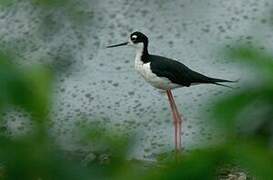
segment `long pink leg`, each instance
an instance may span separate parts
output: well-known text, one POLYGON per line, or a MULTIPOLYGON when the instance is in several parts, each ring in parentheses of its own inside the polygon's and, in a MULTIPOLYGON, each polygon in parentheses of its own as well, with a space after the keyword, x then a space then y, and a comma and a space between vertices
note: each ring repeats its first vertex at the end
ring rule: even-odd
POLYGON ((177 122, 177 126, 178 132, 177 130, 178 135, 177 133, 178 141, 177 139, 178 143, 178 151, 182 150, 181 149, 181 128, 182 120, 179 112, 176 105, 172 94, 170 90, 170 92, 172 101, 176 114, 177 122))
POLYGON ((169 101, 173 116, 173 122, 175 131, 174 136, 175 146, 175 150, 178 151, 177 136, 177 116, 176 114, 174 105, 172 101, 172 95, 170 90, 168 90, 166 91, 169 101))
POLYGON ((171 90, 167 90, 169 91, 170 100, 173 105, 171 106, 173 106, 176 118, 176 120, 177 126, 176 124, 177 129, 176 133, 177 133, 176 137, 179 139, 175 140, 178 142, 177 149, 179 152, 181 149, 181 128, 182 120, 179 112, 175 103, 174 98, 172 94, 171 90))

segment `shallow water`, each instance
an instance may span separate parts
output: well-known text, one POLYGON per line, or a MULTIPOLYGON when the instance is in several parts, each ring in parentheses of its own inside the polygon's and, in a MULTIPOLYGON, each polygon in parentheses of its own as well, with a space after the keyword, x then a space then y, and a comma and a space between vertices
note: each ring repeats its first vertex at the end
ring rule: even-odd
MULTIPOLYGON (((133 1, 121 0, 115 1, 111 0, 99 1, 78 1, 79 11, 85 15, 85 20, 82 24, 74 19, 69 19, 68 12, 49 9, 34 8, 31 4, 25 1, 20 1, 8 8, 2 8, 0 12, 0 28, 1 50, 15 50, 18 64, 27 65, 51 62, 57 66, 56 70, 59 72, 54 90, 54 107, 51 114, 54 122, 51 131, 66 148, 78 149, 74 141, 73 128, 83 119, 87 119, 83 123, 91 124, 98 121, 105 126, 136 133, 138 140, 131 157, 150 158, 152 154, 172 149, 172 121, 166 96, 158 92, 144 81, 134 70, 134 50, 129 47, 110 49, 105 49, 106 45, 123 42, 131 32, 137 30, 146 34, 150 39, 149 47, 150 53, 157 54, 179 60, 191 68, 209 76, 234 80, 239 79, 244 83, 250 78, 247 71, 233 60, 227 58, 219 52, 222 48, 231 46, 237 42, 258 45, 261 39, 267 43, 262 45, 272 47, 272 32, 269 25, 270 9, 271 1, 241 0, 209 0, 199 1, 195 0, 173 1, 152 0, 133 1)), ((208 144, 220 139, 218 135, 212 128, 207 126, 204 117, 200 114, 200 110, 209 111, 208 106, 215 99, 231 92, 229 89, 212 85, 202 85, 189 88, 182 88, 174 91, 176 98, 177 104, 184 117, 183 130, 183 145, 187 150, 208 144)), ((8 124, 15 130, 22 131, 20 121, 15 120, 8 124)), ((14 114, 9 116, 18 116, 14 114)))

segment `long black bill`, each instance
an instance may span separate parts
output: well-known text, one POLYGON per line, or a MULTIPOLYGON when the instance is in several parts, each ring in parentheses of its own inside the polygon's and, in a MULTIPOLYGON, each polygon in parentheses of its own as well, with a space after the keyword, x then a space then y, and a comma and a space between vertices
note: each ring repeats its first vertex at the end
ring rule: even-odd
POLYGON ((106 48, 118 47, 119 46, 124 46, 128 44, 128 42, 123 42, 125 43, 122 43, 114 45, 107 46, 106 48))

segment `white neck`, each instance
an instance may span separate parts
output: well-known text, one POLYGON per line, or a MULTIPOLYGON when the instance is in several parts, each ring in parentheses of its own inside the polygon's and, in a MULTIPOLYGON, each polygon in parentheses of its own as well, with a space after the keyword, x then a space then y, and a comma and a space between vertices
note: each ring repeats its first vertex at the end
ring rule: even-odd
POLYGON ((135 44, 133 45, 136 50, 135 63, 135 67, 136 69, 140 67, 139 66, 143 65, 143 61, 142 63, 141 58, 143 54, 144 44, 142 43, 137 43, 139 44, 135 44))
POLYGON ((140 56, 141 57, 143 53, 144 46, 143 43, 139 43, 135 45, 134 46, 136 50, 136 56, 140 56))

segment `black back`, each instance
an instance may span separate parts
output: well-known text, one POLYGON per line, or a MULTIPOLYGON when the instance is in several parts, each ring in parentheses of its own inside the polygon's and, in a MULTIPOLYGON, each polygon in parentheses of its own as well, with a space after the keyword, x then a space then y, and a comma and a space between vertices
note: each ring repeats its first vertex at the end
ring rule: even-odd
POLYGON ((160 56, 153 55, 149 55, 149 60, 151 63, 150 65, 151 71, 160 77, 165 77, 167 78, 174 83, 179 84, 183 86, 189 86, 194 83, 210 83, 217 84, 217 82, 229 82, 231 81, 221 79, 217 79, 208 77, 192 70, 183 64, 177 61, 160 56))

